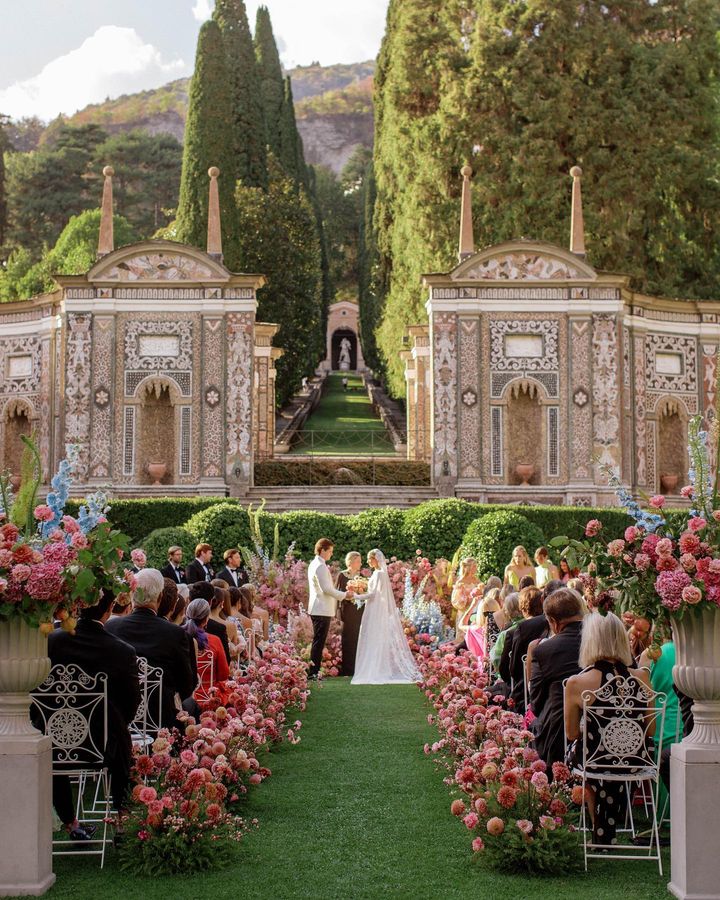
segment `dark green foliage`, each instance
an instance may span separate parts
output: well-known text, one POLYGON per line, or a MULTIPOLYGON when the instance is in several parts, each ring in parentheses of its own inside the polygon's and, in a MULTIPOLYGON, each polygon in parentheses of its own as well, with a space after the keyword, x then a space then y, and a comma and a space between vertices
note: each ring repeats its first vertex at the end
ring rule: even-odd
POLYGON ((376 185, 373 162, 369 161, 366 168, 360 193, 360 205, 357 271, 358 270, 359 328, 364 359, 371 370, 377 374, 382 374, 384 370, 382 357, 377 346, 376 333, 382 314, 385 290, 385 279, 382 273, 377 246, 376 231, 373 220, 376 197, 376 185))
POLYGON ((413 554, 416 549, 422 550, 423 554, 433 560, 440 557, 451 559, 462 542, 469 523, 482 514, 482 507, 460 499, 451 498, 426 502, 406 512, 405 517, 404 539, 409 545, 413 554))
POLYGON ((231 269, 238 270, 237 225, 233 196, 236 164, 234 157, 235 135, 230 77, 225 60, 225 49, 219 25, 213 20, 209 20, 200 28, 194 72, 190 87, 176 232, 179 241, 204 249, 207 243, 208 197, 209 182, 207 169, 216 165, 221 171, 218 179, 225 263, 231 269))
POLYGON ((461 554, 462 558, 473 557, 477 560, 479 578, 484 579, 494 575, 502 578, 506 566, 510 563, 514 547, 520 545, 524 546, 531 558, 537 548, 545 543, 546 537, 539 527, 517 512, 509 510, 500 510, 488 514, 477 520, 470 523, 463 539, 461 554))
POLYGON ((330 282, 342 296, 353 297, 358 279, 357 262, 359 226, 358 196, 361 190, 359 186, 352 190, 329 169, 323 166, 311 167, 314 175, 314 190, 320 212, 322 228, 326 239, 330 282))
MULTIPOLYGON (((229 500, 197 513, 189 519, 186 525, 187 529, 197 542, 207 542, 213 547, 215 559, 220 559, 224 550, 234 547, 253 547, 253 542, 248 509, 229 500)), ((260 527, 264 542, 272 549, 273 530, 277 516, 263 513, 260 517, 260 527)))
POLYGON ((273 32, 269 9, 261 5, 257 10, 254 40, 255 51, 257 62, 268 147, 279 160, 283 158, 282 144, 283 118, 285 95, 284 79, 278 51, 273 32))
POLYGON ((285 175, 271 156, 269 161, 270 185, 268 192, 238 185, 236 196, 238 212, 240 253, 245 271, 262 272, 268 277, 268 284, 258 292, 258 320, 281 324, 275 343, 286 351, 277 363, 277 403, 282 404, 299 388, 302 377, 314 370, 324 350, 324 336, 320 329, 322 296, 320 273, 320 253, 313 210, 304 190, 298 190, 292 180, 285 175))
POLYGON ((408 559, 414 554, 415 548, 407 538, 405 532, 405 511, 391 507, 368 509, 349 517, 349 521, 352 529, 355 541, 354 549, 364 552, 376 547, 382 549, 388 556, 392 555, 402 559, 408 559))
POLYGON ((286 173, 292 176, 296 183, 308 185, 308 174, 304 159, 302 140, 298 132, 295 115, 292 87, 290 76, 285 76, 284 83, 283 105, 280 126, 280 151, 279 160, 286 173))
POLYGON ((314 511, 289 511, 278 516, 280 540, 280 546, 283 551, 291 542, 295 542, 294 551, 296 556, 308 561, 314 557, 314 547, 317 540, 327 536, 335 542, 334 558, 341 561, 345 553, 352 549, 362 550, 365 548, 355 546, 356 538, 352 525, 352 517, 342 516, 314 511))
POLYGON ((147 559, 147 566, 160 569, 168 563, 167 552, 170 546, 180 546, 183 550, 183 563, 186 564, 194 558, 194 551, 198 542, 188 530, 177 526, 156 529, 137 543, 145 552, 147 559))
POLYGON ((137 826, 133 820, 125 841, 121 844, 118 854, 120 869, 132 873, 133 877, 184 876, 224 868, 232 861, 235 842, 227 827, 221 826, 202 831, 198 828, 191 834, 170 829, 154 833, 151 840, 138 840, 137 832, 145 829, 142 824, 137 826))
POLYGON ((256 486, 306 485, 311 486, 345 483, 409 486, 426 486, 430 484, 430 472, 429 465, 425 463, 402 461, 379 462, 375 461, 349 458, 340 460, 311 459, 279 460, 267 460, 256 463, 254 467, 254 482, 256 486), (353 476, 343 478, 343 473, 338 474, 338 469, 348 469, 353 476))
POLYGON ((6 177, 4 155, 10 148, 10 141, 7 132, 7 128, 8 118, 0 113, 0 258, 3 257, 2 249, 5 242, 5 234, 7 223, 6 177))
POLYGON ((233 114, 235 167, 233 174, 233 181, 241 180, 248 186, 267 187, 266 133, 258 68, 244 0, 216 0, 213 16, 220 27, 225 48, 227 66, 231 84, 233 114))

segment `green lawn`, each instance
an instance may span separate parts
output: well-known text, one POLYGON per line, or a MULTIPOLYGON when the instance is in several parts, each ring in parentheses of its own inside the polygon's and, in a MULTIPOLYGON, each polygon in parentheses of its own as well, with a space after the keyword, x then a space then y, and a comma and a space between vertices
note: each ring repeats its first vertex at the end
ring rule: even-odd
POLYGON ((348 390, 343 390, 341 374, 334 373, 328 376, 326 389, 317 407, 308 419, 292 452, 298 455, 337 455, 341 456, 394 455, 394 448, 380 419, 374 412, 361 378, 348 374, 348 390))
POLYGON ((268 759, 274 775, 251 795, 246 814, 259 818, 261 827, 247 836, 237 850, 237 862, 231 868, 195 877, 171 879, 133 879, 117 871, 111 858, 103 874, 93 860, 58 861, 58 883, 48 896, 54 900, 85 900, 120 897, 124 900, 158 900, 168 898, 223 898, 331 900, 389 898, 461 898, 465 900, 579 900, 615 900, 626 895, 636 900, 664 897, 667 878, 660 878, 654 863, 591 862, 590 874, 563 879, 536 879, 487 873, 473 862, 467 829, 449 814, 450 796, 430 758, 424 755, 421 747, 437 733, 425 721, 428 708, 416 686, 350 686, 348 679, 331 679, 315 690, 304 718, 301 743, 295 747, 284 745, 268 759))

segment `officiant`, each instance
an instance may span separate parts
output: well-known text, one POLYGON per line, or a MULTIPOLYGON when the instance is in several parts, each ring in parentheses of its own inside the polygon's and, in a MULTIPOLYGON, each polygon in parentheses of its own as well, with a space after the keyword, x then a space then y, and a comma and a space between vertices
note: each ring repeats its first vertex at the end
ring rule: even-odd
MULTIPOLYGON (((355 671, 356 653, 364 606, 358 609, 353 599, 344 599, 339 607, 339 612, 343 626, 342 631, 342 666, 341 675, 352 676, 355 671)), ((338 574, 337 588, 342 591, 347 591, 347 583, 360 576, 360 571, 362 564, 362 555, 356 551, 350 551, 345 558, 346 568, 338 574)))

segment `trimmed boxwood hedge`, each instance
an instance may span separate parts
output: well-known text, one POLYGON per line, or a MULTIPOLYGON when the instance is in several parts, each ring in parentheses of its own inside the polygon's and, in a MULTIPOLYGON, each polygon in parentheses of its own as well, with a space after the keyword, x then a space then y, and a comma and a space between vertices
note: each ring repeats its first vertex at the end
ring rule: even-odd
POLYGON ((183 551, 183 564, 186 565, 194 556, 194 550, 197 542, 193 536, 188 530, 180 527, 172 527, 156 529, 143 540, 141 545, 146 554, 148 566, 160 569, 166 565, 168 548, 174 545, 182 547, 183 551))
POLYGON ((519 545, 524 546, 531 558, 537 548, 546 542, 546 536, 540 528, 519 512, 507 509, 494 511, 470 523, 462 543, 461 558, 473 557, 477 560, 478 574, 483 581, 492 575, 503 577, 505 568, 511 560, 513 549, 519 545))
POLYGON ((430 482, 430 468, 428 463, 405 461, 377 461, 350 458, 339 460, 311 459, 281 460, 269 460, 258 462, 254 469, 254 482, 257 487, 278 486, 300 486, 346 484, 417 486, 428 486, 430 482))

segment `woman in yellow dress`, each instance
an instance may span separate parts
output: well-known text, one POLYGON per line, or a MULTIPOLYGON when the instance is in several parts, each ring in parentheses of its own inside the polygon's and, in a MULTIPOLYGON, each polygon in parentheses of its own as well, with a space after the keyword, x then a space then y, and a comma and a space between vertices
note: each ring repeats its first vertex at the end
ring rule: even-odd
POLYGON ((517 590, 519 589, 519 585, 522 578, 529 575, 535 583, 535 569, 525 548, 521 545, 514 548, 511 561, 505 569, 504 576, 504 584, 509 584, 517 590))
POLYGON ((482 587, 477 576, 477 563, 474 558, 468 557, 462 561, 458 578, 453 587, 451 598, 451 602, 456 611, 456 620, 455 627, 457 640, 463 640, 470 623, 470 617, 475 613, 479 601, 482 597, 482 587))

